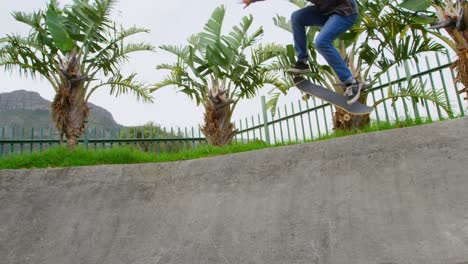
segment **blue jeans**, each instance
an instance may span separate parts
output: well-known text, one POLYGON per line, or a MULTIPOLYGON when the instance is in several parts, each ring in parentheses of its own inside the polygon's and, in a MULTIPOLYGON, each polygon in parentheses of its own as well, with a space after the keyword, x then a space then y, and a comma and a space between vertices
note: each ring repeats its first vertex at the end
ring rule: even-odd
POLYGON ((318 26, 323 27, 317 36, 315 41, 315 45, 319 53, 322 55, 338 76, 342 82, 349 82, 353 80, 352 74, 341 55, 333 45, 333 41, 350 28, 356 22, 358 14, 354 14, 350 16, 344 16, 337 14, 324 15, 317 6, 310 6, 293 12, 291 18, 294 41, 295 48, 298 53, 298 59, 308 59, 307 46, 307 41, 305 27, 308 26, 318 26))

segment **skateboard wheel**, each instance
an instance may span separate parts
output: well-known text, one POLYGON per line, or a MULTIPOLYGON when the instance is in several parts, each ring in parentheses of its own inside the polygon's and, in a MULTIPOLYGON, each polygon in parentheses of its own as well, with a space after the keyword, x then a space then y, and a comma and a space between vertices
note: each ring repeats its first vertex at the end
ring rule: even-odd
POLYGON ((345 121, 350 121, 351 119, 351 115, 349 114, 345 114, 343 117, 345 121))

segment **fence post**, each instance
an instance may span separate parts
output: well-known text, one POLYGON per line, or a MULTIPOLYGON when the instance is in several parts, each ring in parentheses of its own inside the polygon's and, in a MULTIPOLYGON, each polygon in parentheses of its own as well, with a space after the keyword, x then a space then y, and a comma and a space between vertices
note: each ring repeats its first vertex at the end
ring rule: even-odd
MULTIPOLYGON (((21 138, 21 142, 22 141, 25 139, 25 129, 23 126, 21 129, 21 135, 20 133, 21 138)), ((23 154, 24 148, 24 143, 22 142, 20 144, 20 154, 23 154)))
MULTIPOLYGON (((31 138, 29 139, 34 140, 34 135, 35 137, 34 133, 34 129, 32 126, 31 131, 31 138)), ((30 144, 30 153, 29 151, 30 155, 33 151, 34 144, 32 141, 30 144)))
MULTIPOLYGON (((447 87, 443 72, 443 69, 440 69, 439 72, 444 90, 445 97, 448 103, 448 107, 449 111, 453 113, 452 108, 452 104, 451 106, 450 100, 447 89, 447 87)), ((436 57, 437 65, 441 66, 440 57, 438 53, 437 53, 436 52, 436 57)))
MULTIPOLYGON (((404 64, 405 71, 406 77, 408 84, 408 89, 413 89, 412 76, 409 65, 408 61, 405 61, 404 64)), ((413 110, 415 114, 415 118, 418 119, 420 119, 420 115, 419 110, 414 98, 411 98, 411 99, 413 106, 413 110)))
MULTIPOLYGON (((3 155, 4 149, 4 145, 3 141, 0 145, 0 159, 3 155)), ((2 133, 1 134, 1 136, 2 141, 5 137, 5 129, 3 126, 1 129, 2 133)))
POLYGON ((88 133, 89 132, 87 128, 85 128, 84 139, 84 146, 86 150, 89 150, 89 146, 88 133))
POLYGON ((267 111, 265 95, 261 97, 262 106, 263 118, 265 134, 265 141, 269 144, 271 143, 270 138, 269 130, 268 125, 268 118, 267 111))
POLYGON ((40 128, 39 141, 40 139, 39 150, 42 154, 43 149, 43 145, 42 141, 43 137, 43 128, 40 128))
MULTIPOLYGON (((15 129, 13 126, 11 129, 11 140, 14 140, 15 138, 15 129)), ((10 154, 13 154, 14 152, 14 144, 12 143, 10 143, 10 154)))

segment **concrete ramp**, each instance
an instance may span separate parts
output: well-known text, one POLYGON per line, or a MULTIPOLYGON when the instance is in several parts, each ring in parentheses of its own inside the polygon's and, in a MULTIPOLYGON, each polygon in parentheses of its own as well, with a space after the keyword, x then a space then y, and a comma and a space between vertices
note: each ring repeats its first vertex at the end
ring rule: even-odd
POLYGON ((5 264, 205 264, 425 264, 468 264, 468 118, 430 125, 348 137, 313 143, 191 161, 158 164, 90 167, 42 170, 0 171, 0 263, 5 264))

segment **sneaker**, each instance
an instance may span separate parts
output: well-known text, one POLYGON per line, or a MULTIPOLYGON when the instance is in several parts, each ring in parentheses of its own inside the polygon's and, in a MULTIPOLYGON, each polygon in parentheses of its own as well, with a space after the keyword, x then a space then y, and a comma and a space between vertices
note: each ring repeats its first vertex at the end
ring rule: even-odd
POLYGON ((350 105, 356 102, 359 98, 364 85, 357 80, 355 78, 354 81, 351 83, 346 85, 346 89, 344 93, 345 98, 346 96, 347 102, 350 105))
POLYGON ((307 59, 299 59, 301 60, 297 60, 296 64, 287 70, 288 73, 293 74, 302 74, 311 72, 307 59))

